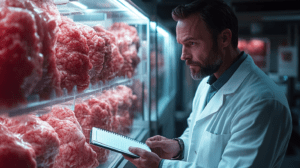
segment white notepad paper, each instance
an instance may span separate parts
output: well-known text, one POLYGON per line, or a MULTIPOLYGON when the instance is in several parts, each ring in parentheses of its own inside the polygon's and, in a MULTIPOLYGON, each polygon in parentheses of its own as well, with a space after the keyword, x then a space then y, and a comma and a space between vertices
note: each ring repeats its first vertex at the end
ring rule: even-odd
POLYGON ((130 137, 125 136, 112 132, 104 130, 99 128, 93 127, 90 134, 90 144, 91 144, 104 148, 121 153, 122 153, 135 158, 138 158, 139 156, 132 153, 128 150, 130 146, 132 147, 136 147, 141 148, 150 152, 151 152, 150 148, 144 143, 138 141, 130 138, 130 137))

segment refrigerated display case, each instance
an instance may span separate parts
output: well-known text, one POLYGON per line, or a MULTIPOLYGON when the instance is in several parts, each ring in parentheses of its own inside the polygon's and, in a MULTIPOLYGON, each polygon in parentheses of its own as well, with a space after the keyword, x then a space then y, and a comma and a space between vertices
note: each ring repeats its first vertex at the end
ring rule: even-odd
MULTIPOLYGON (((16 43, 20 43, 24 50, 28 49, 27 53, 17 53, 16 49, 0 53, 4 58, 10 54, 14 54, 19 57, 21 68, 15 67, 6 72, 2 69, 15 65, 7 61, 0 64, 0 76, 3 80, 10 75, 18 77, 17 86, 11 84, 17 79, 10 77, 6 82, 1 82, 2 89, 0 92, 12 95, 8 99, 4 96, 0 97, 0 136, 16 143, 13 149, 17 148, 19 143, 24 143, 22 148, 24 155, 29 161, 39 167, 53 166, 58 167, 117 167, 123 160, 123 155, 88 144, 91 127, 98 127, 122 134, 143 142, 149 135, 151 110, 150 101, 150 22, 145 13, 130 1, 120 0, 49 0, 41 2, 34 0, 1 0, 0 5, 2 9, 0 13, 1 20, 0 24, 4 25, 6 33, 15 31, 14 26, 6 26, 12 23, 19 26, 20 36, 16 37, 9 34, 1 34, 0 41, 5 42, 5 35, 16 43), (4 24, 6 18, 12 19, 4 24), (27 30, 27 34, 23 31, 22 26, 27 30), (28 74, 21 73, 23 68, 28 74)), ((8 47, 12 47, 14 43, 7 42, 8 47)), ((15 152, 22 152, 21 148, 15 152)), ((0 144, 0 149, 5 147, 0 144)))
POLYGON ((151 22, 150 25, 151 38, 153 42, 150 48, 151 68, 151 111, 151 120, 153 123, 154 134, 160 134, 169 137, 173 137, 174 127, 174 122, 173 118, 175 110, 175 98, 177 91, 177 77, 179 73, 178 70, 178 63, 180 59, 180 48, 177 42, 174 34, 163 25, 159 22, 151 22), (168 123, 168 128, 164 128, 164 124, 168 123))

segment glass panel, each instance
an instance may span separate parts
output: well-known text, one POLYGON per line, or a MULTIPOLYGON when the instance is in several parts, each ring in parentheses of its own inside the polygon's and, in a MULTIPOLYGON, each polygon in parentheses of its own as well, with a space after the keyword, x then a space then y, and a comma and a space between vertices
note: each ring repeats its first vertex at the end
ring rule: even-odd
POLYGON ((157 69, 157 65, 156 61, 157 57, 157 45, 158 47, 157 40, 157 26, 156 22, 150 22, 150 72, 151 70, 150 74, 151 92, 151 120, 156 120, 157 116, 157 73, 158 73, 157 69))
MULTIPOLYGON (((46 163, 56 167, 63 167, 62 164, 83 167, 115 167, 122 159, 122 155, 88 144, 91 127, 97 127, 128 136, 135 139, 144 139, 149 133, 150 101, 150 25, 149 20, 131 1, 117 0, 80 0, 76 1, 62 0, 55 0, 56 5, 42 4, 47 8, 41 8, 49 17, 43 16, 37 13, 36 17, 42 24, 36 23, 29 12, 27 20, 38 28, 33 37, 38 35, 38 40, 47 39, 37 42, 36 47, 46 47, 39 53, 34 53, 37 58, 41 57, 40 64, 41 78, 24 78, 27 83, 21 86, 26 88, 28 84, 40 83, 43 77, 50 79, 40 85, 49 86, 56 75, 43 76, 53 71, 57 72, 57 91, 49 88, 47 97, 43 97, 43 93, 39 90, 34 92, 35 89, 28 89, 24 95, 24 101, 19 103, 15 102, 11 107, 0 106, 0 128, 7 127, 6 135, 18 136, 15 127, 31 130, 38 129, 34 133, 36 137, 46 138, 46 143, 40 144, 46 152, 52 153, 48 161, 43 155, 36 157, 37 167, 41 167, 46 163), (40 132, 45 126, 51 134, 50 138, 40 132), (26 125, 27 121, 34 123, 34 128, 26 125), (44 37, 37 31, 50 35, 44 37), (46 23, 48 27, 41 27, 46 23), (51 22, 51 18, 56 21, 51 22), (54 29, 50 33, 50 28, 54 29), (58 13, 54 14, 57 9, 58 13), (49 37, 52 32, 53 36, 49 37)), ((20 143, 29 144, 28 150, 35 151, 34 142, 21 138, 20 143)), ((19 10, 7 12, 17 13, 19 10)), ((26 38, 17 40, 26 41, 26 38)))
POLYGON ((157 39, 158 39, 157 43, 158 43, 157 55, 158 83, 157 87, 158 91, 158 108, 159 114, 158 118, 164 112, 166 107, 171 100, 175 93, 171 92, 175 89, 174 86, 177 81, 175 81, 174 74, 176 74, 175 65, 173 60, 171 59, 174 59, 174 53, 176 49, 174 44, 175 38, 170 32, 161 25, 160 24, 157 28, 157 39))

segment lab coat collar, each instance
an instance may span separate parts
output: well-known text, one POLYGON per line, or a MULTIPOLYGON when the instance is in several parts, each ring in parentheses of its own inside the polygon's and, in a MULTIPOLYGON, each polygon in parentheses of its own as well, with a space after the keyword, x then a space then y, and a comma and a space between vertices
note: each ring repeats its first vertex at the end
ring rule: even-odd
MULTIPOLYGON (((201 115, 197 115, 196 121, 200 120, 206 117, 219 111, 222 106, 223 106, 224 100, 224 96, 230 94, 234 93, 239 87, 250 72, 254 65, 255 65, 253 59, 248 54, 247 57, 232 76, 221 88, 212 98, 200 114, 201 115)), ((203 107, 204 103, 205 99, 201 99, 200 103, 201 103, 203 107)), ((204 87, 207 89, 210 87, 204 87)), ((210 85, 208 84, 206 83, 206 85, 210 85)), ((204 92, 205 93, 208 91, 204 92)), ((206 96, 201 96, 204 97, 206 96)))

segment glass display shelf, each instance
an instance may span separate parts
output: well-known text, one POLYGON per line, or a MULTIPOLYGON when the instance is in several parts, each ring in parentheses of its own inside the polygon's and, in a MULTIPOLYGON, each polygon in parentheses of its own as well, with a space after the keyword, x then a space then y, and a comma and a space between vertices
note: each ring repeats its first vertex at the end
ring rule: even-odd
POLYGON ((145 13, 141 13, 142 11, 135 9, 138 7, 132 7, 133 4, 124 0, 103 0, 99 1, 93 0, 81 0, 77 1, 73 1, 62 3, 57 2, 57 7, 61 15, 67 16, 70 15, 96 15, 97 13, 104 14, 110 18, 125 20, 136 20, 148 22, 149 19, 145 16, 145 13))
MULTIPOLYGON (((21 105, 17 107, 9 109, 3 109, 2 108, 1 113, 6 113, 11 117, 30 113, 34 113, 38 115, 41 115, 50 112, 51 110, 51 106, 58 104, 62 104, 76 99, 82 97, 93 95, 97 93, 101 93, 103 90, 107 90, 108 89, 113 88, 119 85, 124 85, 129 86, 133 85, 133 81, 138 79, 143 83, 143 79, 147 77, 146 75, 138 75, 129 79, 129 78, 120 77, 112 79, 113 80, 107 81, 104 85, 102 81, 98 84, 94 85, 90 85, 90 87, 82 92, 83 93, 77 93, 76 85, 73 89, 73 93, 68 94, 66 90, 64 88, 64 95, 60 97, 55 98, 55 94, 53 94, 53 98, 51 100, 39 101, 39 99, 37 95, 33 95, 27 98, 29 104, 25 105, 21 105)), ((70 108, 72 109, 70 110, 74 110, 74 106, 70 108)))

